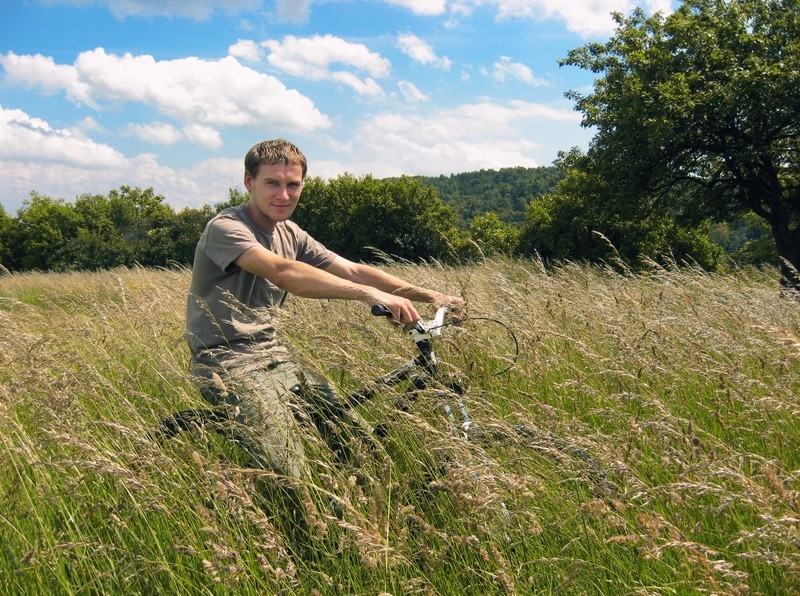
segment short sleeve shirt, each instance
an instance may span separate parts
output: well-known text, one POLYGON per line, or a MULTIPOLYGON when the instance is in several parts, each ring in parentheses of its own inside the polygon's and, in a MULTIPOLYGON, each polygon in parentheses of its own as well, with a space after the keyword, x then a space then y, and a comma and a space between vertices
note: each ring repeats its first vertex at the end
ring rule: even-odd
POLYGON ((260 245, 284 258, 303 262, 312 266, 325 268, 337 257, 292 221, 279 222, 273 232, 266 232, 251 219, 247 204, 223 210, 209 221, 197 244, 187 305, 186 336, 192 354, 220 347, 232 348, 238 351, 257 344, 261 349, 273 349, 278 345, 273 317, 273 308, 280 305, 285 295, 283 291, 266 279, 246 271, 236 265, 235 260, 250 247, 260 245))

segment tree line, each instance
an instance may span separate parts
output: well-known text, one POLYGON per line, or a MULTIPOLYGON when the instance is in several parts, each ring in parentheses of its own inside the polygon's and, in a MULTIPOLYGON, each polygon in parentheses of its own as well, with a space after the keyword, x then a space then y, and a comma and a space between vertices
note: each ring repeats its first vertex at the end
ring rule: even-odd
MULTIPOLYGON (((455 263, 493 255, 536 257, 551 263, 569 260, 616 261, 622 258, 633 268, 645 260, 664 258, 688 260, 713 269, 726 257, 749 263, 776 262, 768 232, 754 218, 683 228, 666 217, 645 219, 636 226, 605 222, 579 201, 565 202, 564 177, 551 167, 490 170, 436 178, 414 177, 383 179, 345 175, 329 180, 307 178, 294 219, 332 250, 357 262, 389 258, 413 261, 433 259, 455 263), (496 202, 483 198, 478 211, 476 193, 494 187, 496 202), (523 215, 509 214, 501 207, 518 202, 523 215)), ((248 196, 239 188, 230 188, 225 201, 177 211, 151 189, 123 186, 104 195, 83 194, 71 202, 33 192, 14 217, 0 208, 0 265, 11 271, 47 271, 94 270, 136 265, 151 267, 192 264, 196 243, 208 220, 221 210, 248 201, 248 196)))

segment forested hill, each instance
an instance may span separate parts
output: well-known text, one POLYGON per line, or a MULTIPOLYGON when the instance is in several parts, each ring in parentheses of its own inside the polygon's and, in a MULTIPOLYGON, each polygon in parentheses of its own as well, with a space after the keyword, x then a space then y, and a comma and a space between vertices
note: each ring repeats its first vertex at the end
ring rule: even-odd
POLYGON ((557 182, 562 178, 562 173, 554 166, 543 166, 534 168, 518 167, 503 168, 499 170, 487 170, 434 177, 416 176, 423 184, 434 187, 443 202, 456 208, 463 224, 468 224, 477 215, 483 215, 492 210, 504 222, 524 224, 527 205, 532 199, 554 191, 557 182))

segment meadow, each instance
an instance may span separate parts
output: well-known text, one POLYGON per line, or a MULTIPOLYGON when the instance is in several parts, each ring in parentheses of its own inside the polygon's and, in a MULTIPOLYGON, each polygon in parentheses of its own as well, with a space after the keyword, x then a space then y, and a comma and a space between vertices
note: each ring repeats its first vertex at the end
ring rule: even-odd
MULTIPOLYGON (((174 411, 205 405, 189 378, 182 320, 190 273, 185 269, 121 269, 96 273, 17 274, 0 277, 0 589, 8 595, 98 594, 791 594, 800 590, 800 303, 779 293, 775 269, 742 269, 723 274, 655 265, 642 274, 571 264, 550 271, 533 261, 494 260, 467 267, 389 263, 394 272, 417 283, 466 296, 470 316, 498 320, 507 326, 477 320, 448 329, 437 345, 440 358, 467 389, 465 399, 485 437, 466 441, 447 432, 436 391, 425 393, 399 411, 400 395, 388 390, 360 408, 367 419, 384 429, 380 449, 354 443, 354 461, 339 466, 309 429, 307 443, 317 471, 305 512, 309 527, 299 533, 281 489, 289 480, 250 466, 238 445, 208 430, 193 430, 162 442, 155 433, 162 418, 174 411), (509 430, 521 424, 534 432, 515 437, 509 430), (515 362, 509 329, 520 347, 515 362)), ((358 303, 290 299, 280 316, 282 337, 303 363, 346 393, 414 355, 409 338, 358 303)))

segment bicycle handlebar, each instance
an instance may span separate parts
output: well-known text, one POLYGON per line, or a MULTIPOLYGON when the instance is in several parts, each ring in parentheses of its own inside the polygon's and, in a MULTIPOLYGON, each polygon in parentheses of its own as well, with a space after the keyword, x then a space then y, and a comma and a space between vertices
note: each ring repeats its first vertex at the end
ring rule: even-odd
MULTIPOLYGON (((438 308, 433 319, 427 321, 419 320, 413 327, 408 330, 417 343, 441 334, 441 328, 443 327, 444 317, 449 309, 446 305, 438 308)), ((385 306, 380 304, 372 305, 371 312, 374 316, 380 316, 391 317, 393 313, 385 306)))

